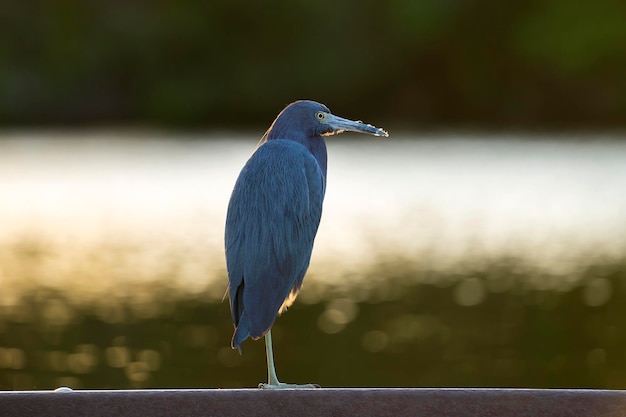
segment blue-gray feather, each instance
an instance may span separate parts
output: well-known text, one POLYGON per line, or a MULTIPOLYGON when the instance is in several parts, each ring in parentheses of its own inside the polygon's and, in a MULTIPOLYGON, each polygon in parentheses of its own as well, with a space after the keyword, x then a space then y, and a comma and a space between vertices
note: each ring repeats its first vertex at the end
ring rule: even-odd
POLYGON ((261 337, 270 329, 286 300, 292 300, 299 290, 310 261, 314 240, 320 221, 325 190, 327 157, 325 143, 321 135, 325 133, 323 125, 315 121, 314 116, 316 111, 329 111, 325 106, 315 102, 304 101, 291 104, 280 114, 266 133, 261 144, 241 171, 232 194, 227 213, 225 240, 231 309, 235 331, 231 345, 238 348, 249 336, 256 340, 261 337))

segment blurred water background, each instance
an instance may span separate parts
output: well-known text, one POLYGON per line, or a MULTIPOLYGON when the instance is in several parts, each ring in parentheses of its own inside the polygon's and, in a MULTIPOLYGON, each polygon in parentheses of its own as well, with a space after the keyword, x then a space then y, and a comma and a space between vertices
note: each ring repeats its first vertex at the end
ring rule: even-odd
MULTIPOLYGON (((529 138, 500 135, 471 136, 398 134, 387 140, 345 136, 328 139, 330 158, 328 195, 310 272, 299 301, 275 326, 280 371, 292 380, 314 380, 326 386, 408 385, 622 386, 625 377, 618 370, 626 361, 624 322, 626 222, 626 142, 614 137, 529 138)), ((2 221, 0 276, 1 383, 4 389, 52 388, 61 385, 95 387, 250 386, 264 378, 263 343, 247 342, 242 357, 228 347, 232 329, 227 301, 222 300, 227 285, 222 241, 226 205, 237 173, 258 141, 253 135, 213 134, 206 137, 101 132, 75 133, 13 133, 0 140, 0 217, 2 221)))
POLYGON ((236 176, 270 122, 286 104, 301 97, 321 101, 339 115, 372 123, 390 131, 388 140, 343 134, 329 139, 329 181, 323 216, 304 290, 289 313, 278 319, 274 330, 277 370, 283 381, 337 386, 486 386, 626 388, 626 115, 625 2, 566 0, 511 2, 478 1, 349 0, 326 7, 320 3, 277 1, 272 3, 187 1, 170 3, 39 0, 4 2, 0 14, 0 389, 191 387, 252 387, 266 378, 263 342, 245 342, 242 356, 228 347, 232 332, 222 245, 225 210, 236 176))

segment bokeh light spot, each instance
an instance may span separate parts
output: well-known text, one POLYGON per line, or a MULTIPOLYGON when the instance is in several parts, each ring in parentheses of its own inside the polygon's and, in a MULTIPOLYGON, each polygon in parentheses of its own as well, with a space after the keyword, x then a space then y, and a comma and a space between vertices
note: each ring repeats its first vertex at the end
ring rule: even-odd
POLYGON ((72 317, 72 312, 68 305, 64 303, 60 300, 53 299, 50 300, 44 305, 42 313, 44 319, 49 323, 55 325, 63 326, 68 324, 72 317))
POLYGON ((437 324, 433 318, 427 315, 404 314, 396 318, 389 323, 389 333, 393 341, 404 343, 414 341, 421 341, 431 337, 437 326, 437 324))
POLYGON ((348 323, 355 319, 358 314, 358 307, 350 298, 336 298, 328 303, 327 308, 320 316, 318 319, 318 327, 324 332, 330 334, 338 333, 343 330, 348 323))
POLYGON ((130 354, 127 348, 122 346, 114 346, 106 348, 105 355, 107 363, 110 367, 119 368, 123 368, 129 363, 130 359, 130 354))
POLYGON ((15 348, 0 348, 0 368, 16 369, 15 370, 24 368, 26 362, 26 358, 24 353, 21 349, 15 348))
POLYGON ((363 349, 367 351, 372 353, 376 353, 381 351, 385 349, 388 343, 389 337, 385 332, 378 330, 372 330, 364 334, 362 340, 362 345, 363 349))
POLYGON ((470 278, 460 281, 455 287, 453 295, 455 302, 459 305, 468 307, 477 305, 484 301, 486 294, 485 286, 481 280, 476 278, 470 278))
POLYGON ((147 380, 150 376, 149 370, 147 365, 143 362, 132 362, 128 364, 125 370, 127 376, 130 381, 135 382, 142 382, 147 380))
POLYGON ((611 297, 612 293, 612 286, 609 280, 605 278, 595 278, 590 281, 587 284, 583 289, 582 295, 583 301, 587 306, 598 307, 607 303, 611 297))
POLYGON ((346 298, 338 298, 329 302, 328 306, 328 310, 336 310, 342 312, 348 322, 354 320, 358 314, 358 307, 352 299, 346 298))
POLYGON ((137 355, 138 361, 145 363, 149 371, 155 371, 159 369, 161 364, 161 356, 158 351, 149 349, 141 350, 137 355))
POLYGON ((90 353, 85 352, 69 354, 67 358, 67 362, 68 368, 71 372, 79 374, 85 374, 91 372, 92 368, 95 366, 96 362, 94 355, 90 353))
POLYGON ((186 325, 182 330, 182 337, 184 341, 187 346, 199 348, 202 347, 206 347, 215 342, 216 338, 216 331, 213 327, 209 326, 195 325, 186 325))
POLYGON ((347 316, 343 311, 335 309, 327 309, 322 313, 318 319, 318 328, 325 333, 330 334, 334 334, 338 333, 344 329, 349 320, 347 316))

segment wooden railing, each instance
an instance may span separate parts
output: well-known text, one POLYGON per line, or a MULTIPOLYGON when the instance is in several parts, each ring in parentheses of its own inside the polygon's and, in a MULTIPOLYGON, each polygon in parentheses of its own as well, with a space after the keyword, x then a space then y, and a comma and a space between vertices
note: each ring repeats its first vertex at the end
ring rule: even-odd
POLYGON ((54 416, 71 417, 143 417, 266 416, 270 417, 333 416, 366 417, 370 416, 453 417, 565 417, 626 416, 626 391, 588 390, 480 389, 393 389, 360 388, 354 389, 265 390, 251 389, 166 390, 74 391, 32 391, 0 392, 0 417, 50 417, 54 416))

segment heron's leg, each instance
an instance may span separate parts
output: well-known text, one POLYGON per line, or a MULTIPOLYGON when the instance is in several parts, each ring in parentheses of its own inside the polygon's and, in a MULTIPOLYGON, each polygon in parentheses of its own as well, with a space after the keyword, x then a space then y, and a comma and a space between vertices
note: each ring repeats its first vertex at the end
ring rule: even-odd
POLYGON ((266 354, 267 358, 268 376, 268 384, 262 384, 264 383, 259 384, 259 388, 266 389, 273 389, 296 388, 319 388, 319 385, 313 384, 306 384, 302 385, 282 383, 278 380, 275 368, 273 353, 273 350, 271 334, 271 330, 269 330, 265 336, 266 354))
POLYGON ((273 353, 273 349, 271 333, 271 329, 266 333, 265 338, 266 351, 268 374, 268 385, 273 386, 279 386, 280 384, 279 380, 278 380, 275 368, 273 353))

